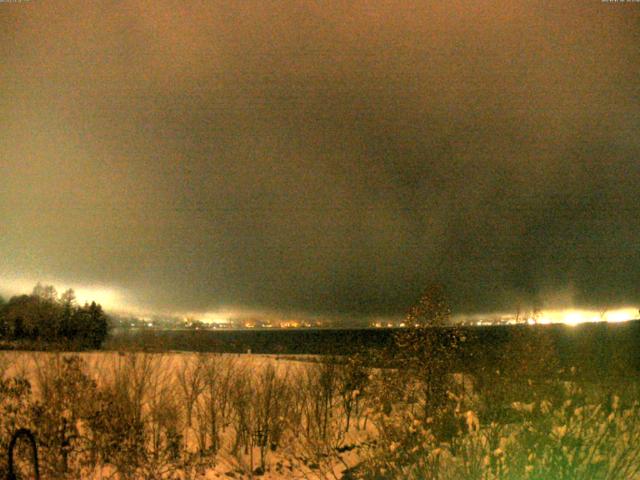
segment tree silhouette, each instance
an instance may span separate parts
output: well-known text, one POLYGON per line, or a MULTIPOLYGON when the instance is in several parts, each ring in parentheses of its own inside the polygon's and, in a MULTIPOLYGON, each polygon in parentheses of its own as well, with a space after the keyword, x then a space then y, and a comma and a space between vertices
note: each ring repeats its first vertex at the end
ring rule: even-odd
POLYGON ((99 348, 108 333, 108 319, 101 306, 93 302, 81 307, 77 305, 75 294, 70 288, 59 297, 54 287, 50 286, 44 286, 39 283, 34 288, 31 295, 14 296, 6 303, 0 305, 0 334, 4 340, 23 340, 43 342, 66 343, 72 343, 81 348, 99 348))
POLYGON ((425 419, 432 418, 434 431, 443 437, 452 435, 451 426, 444 423, 444 419, 452 417, 445 414, 451 403, 447 394, 449 383, 449 375, 454 372, 457 358, 456 351, 463 338, 458 329, 450 324, 451 310, 442 286, 436 284, 428 286, 416 304, 410 308, 406 318, 407 327, 395 335, 395 341, 399 354, 400 370, 409 377, 418 380, 422 393, 423 414, 425 419))

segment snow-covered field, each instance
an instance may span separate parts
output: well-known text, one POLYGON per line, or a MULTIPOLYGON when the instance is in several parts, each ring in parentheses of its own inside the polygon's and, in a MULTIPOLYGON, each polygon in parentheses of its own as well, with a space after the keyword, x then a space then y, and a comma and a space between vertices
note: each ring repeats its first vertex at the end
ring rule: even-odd
POLYGON ((437 369, 433 357, 398 368, 370 368, 372 357, 319 362, 320 358, 229 354, 92 352, 77 354, 14 352, 0 353, 0 368, 4 378, 0 387, 0 447, 5 449, 11 432, 25 425, 37 434, 44 478, 137 479, 205 479, 242 478, 289 479, 394 478, 421 479, 583 478, 640 479, 640 461, 636 446, 640 440, 640 384, 629 376, 607 377, 597 383, 575 375, 575 370, 558 368, 543 339, 528 334, 505 350, 516 362, 496 368, 488 362, 474 376, 437 369), (31 387, 15 381, 16 376, 27 378, 31 387))
MULTIPOLYGON (((346 369, 324 367, 313 357, 286 357, 244 354, 146 353, 93 352, 72 354, 39 352, 5 352, 0 357, 5 378, 20 376, 30 380, 33 401, 62 403, 60 415, 70 416, 78 423, 78 436, 87 439, 94 437, 82 413, 68 413, 64 404, 69 400, 56 397, 67 394, 78 395, 70 400, 90 409, 92 402, 99 402, 101 390, 123 395, 131 405, 134 417, 144 425, 146 456, 154 465, 141 467, 135 475, 141 478, 250 478, 252 473, 266 479, 341 478, 343 470, 358 464, 361 459, 361 446, 375 438, 375 430, 355 384, 346 377, 346 369), (56 391, 56 383, 74 375, 64 358, 77 357, 83 374, 94 382, 96 386, 73 393, 74 383, 56 391), (348 427, 344 407, 351 409, 348 427)), ((87 478, 109 478, 119 468, 105 461, 92 468, 83 468, 82 475, 87 478)), ((99 415, 124 414, 101 409, 99 415)), ((38 435, 41 426, 32 425, 38 435)))

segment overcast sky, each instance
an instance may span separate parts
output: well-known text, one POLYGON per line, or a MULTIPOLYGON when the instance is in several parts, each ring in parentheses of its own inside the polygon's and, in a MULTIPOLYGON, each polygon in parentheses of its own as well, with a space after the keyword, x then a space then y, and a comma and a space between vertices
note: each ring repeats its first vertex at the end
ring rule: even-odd
POLYGON ((78 287, 94 285, 119 291, 128 304, 159 311, 205 311, 227 308, 344 316, 402 314, 430 281, 445 284, 457 313, 508 311, 528 307, 640 305, 640 4, 581 1, 449 1, 381 2, 139 0, 97 1, 35 0, 0 4, 0 287, 51 279, 78 287))

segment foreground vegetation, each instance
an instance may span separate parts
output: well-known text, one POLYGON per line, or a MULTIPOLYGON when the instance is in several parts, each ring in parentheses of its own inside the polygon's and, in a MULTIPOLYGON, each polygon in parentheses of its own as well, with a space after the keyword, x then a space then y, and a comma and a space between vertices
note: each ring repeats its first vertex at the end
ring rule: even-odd
MULTIPOLYGON (((6 450, 11 435, 18 427, 30 427, 37 436, 43 478, 216 478, 238 478, 261 475, 267 478, 455 479, 640 479, 640 424, 637 381, 608 369, 608 377, 595 380, 593 375, 582 375, 579 368, 561 368, 554 345, 543 328, 513 328, 508 342, 467 369, 459 360, 467 342, 464 332, 446 327, 449 311, 441 291, 433 288, 408 315, 412 328, 396 335, 394 351, 363 351, 347 357, 312 357, 304 360, 242 355, 144 353, 136 352, 74 354, 8 352, 0 360, 0 449, 6 450), (511 362, 489 360, 507 357, 511 362)), ((24 457, 20 467, 26 473, 32 467, 24 457)))
MULTIPOLYGON (((4 375, 0 385, 0 447, 6 451, 10 436, 18 427, 30 427, 38 438, 41 478, 206 478, 207 472, 216 472, 223 478, 247 478, 252 472, 272 478, 465 479, 638 478, 640 427, 637 384, 586 384, 560 379, 567 371, 554 378, 515 378, 497 374, 480 390, 477 381, 462 375, 448 375, 443 381, 447 388, 436 407, 429 405, 426 394, 438 395, 412 373, 367 367, 358 356, 339 363, 297 362, 247 356, 202 354, 198 355, 136 353, 71 355, 11 352, 4 357, 4 375)), ((23 473, 33 468, 25 460, 23 473)))

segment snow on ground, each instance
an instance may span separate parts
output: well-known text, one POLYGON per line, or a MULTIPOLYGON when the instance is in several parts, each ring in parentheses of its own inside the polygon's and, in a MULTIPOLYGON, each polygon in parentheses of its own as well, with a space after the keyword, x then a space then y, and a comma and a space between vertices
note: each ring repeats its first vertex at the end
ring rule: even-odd
MULTIPOLYGON (((256 380, 267 365, 273 365, 280 376, 289 376, 299 374, 307 367, 315 365, 315 356, 291 356, 244 354, 224 354, 180 352, 158 353, 91 352, 71 353, 10 351, 0 353, 0 368, 4 369, 6 376, 22 375, 30 381, 35 399, 39 396, 39 374, 48 362, 62 356, 77 355, 86 363, 89 374, 98 384, 112 378, 119 365, 126 361, 129 355, 155 362, 155 372, 170 382, 177 382, 177 372, 191 362, 195 362, 199 356, 213 356, 222 361, 231 361, 249 373, 256 380)), ((266 472, 258 477, 267 480, 341 478, 343 471, 356 465, 363 459, 360 445, 372 439, 374 435, 372 423, 360 418, 344 436, 340 444, 348 448, 344 451, 335 453, 332 458, 322 462, 313 462, 309 445, 301 438, 288 436, 275 451, 267 451, 265 464, 266 472)), ((223 447, 212 462, 202 464, 199 474, 183 478, 223 479, 228 478, 251 478, 249 472, 260 465, 260 449, 255 446, 251 452, 242 450, 234 456, 229 449, 235 434, 232 428, 225 428, 221 436, 223 447)), ((185 451, 197 452, 196 428, 184 428, 185 451)), ((110 478, 110 467, 100 467, 89 478, 110 478)))

